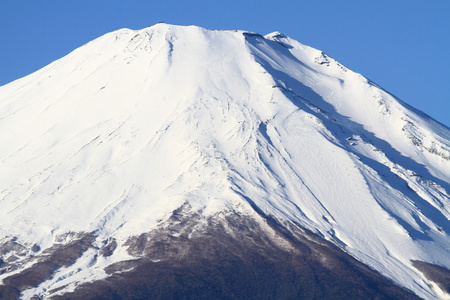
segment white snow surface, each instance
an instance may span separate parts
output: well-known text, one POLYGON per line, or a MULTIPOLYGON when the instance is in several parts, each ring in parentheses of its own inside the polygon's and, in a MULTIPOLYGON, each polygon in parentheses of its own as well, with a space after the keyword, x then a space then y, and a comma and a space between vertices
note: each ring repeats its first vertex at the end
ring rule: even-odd
MULTIPOLYGON (((443 298, 448 297, 412 266, 411 260, 421 260, 450 268, 450 129, 399 100, 362 76, 349 70, 321 51, 308 47, 277 32, 264 36, 242 31, 213 31, 193 26, 184 27, 165 24, 157 24, 141 30, 122 29, 102 36, 29 76, 0 87, 0 242, 16 237, 26 245, 38 244, 44 249, 52 246, 57 236, 69 232, 97 232, 99 242, 113 237, 121 244, 127 237, 150 231, 162 222, 176 209, 186 203, 206 217, 229 211, 251 214, 250 204, 257 207, 266 214, 304 226, 336 244, 361 261, 424 298, 443 298)), ((72 269, 94 274, 90 277, 69 268, 58 275, 64 283, 83 278, 96 278, 103 274, 99 265, 127 258, 123 250, 91 267, 87 262, 93 254, 90 249, 72 269)), ((52 279, 28 295, 56 286, 59 280, 52 279)))

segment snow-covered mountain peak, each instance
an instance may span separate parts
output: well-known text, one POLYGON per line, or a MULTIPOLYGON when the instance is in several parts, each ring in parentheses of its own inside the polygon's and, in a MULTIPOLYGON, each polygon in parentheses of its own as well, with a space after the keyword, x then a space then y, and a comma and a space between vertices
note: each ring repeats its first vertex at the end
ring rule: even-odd
POLYGON ((274 31, 274 32, 267 34, 264 36, 266 39, 272 39, 285 37, 286 36, 282 33, 278 31, 274 31))
MULTIPOLYGON (((192 235, 202 231, 211 218, 223 225, 223 218, 235 214, 258 221, 268 236, 274 234, 260 219, 262 214, 284 224, 305 228, 330 241, 386 276, 423 297, 441 297, 444 293, 413 266, 412 259, 449 267, 450 169, 450 129, 406 105, 359 74, 352 72, 324 53, 276 32, 265 36, 245 31, 213 31, 194 26, 183 27, 160 23, 141 30, 122 29, 105 35, 83 46, 35 73, 0 88, 0 135, 4 141, 0 151, 0 172, 0 244, 18 240, 23 245, 22 266, 34 256, 33 244, 45 251, 63 239, 68 243, 80 233, 93 233, 94 244, 101 250, 113 239, 119 249, 106 259, 93 263, 96 269, 84 278, 104 278, 106 267, 130 258, 127 250, 133 237, 168 228, 172 219, 180 214, 194 222, 192 235)), ((31 291, 35 294, 71 281, 70 275, 58 282, 50 281, 31 291)), ((18 253, 9 250, 2 258, 5 262, 18 253)), ((291 249, 283 242, 276 242, 286 249, 291 249)), ((85 255, 98 255, 93 250, 85 255)))

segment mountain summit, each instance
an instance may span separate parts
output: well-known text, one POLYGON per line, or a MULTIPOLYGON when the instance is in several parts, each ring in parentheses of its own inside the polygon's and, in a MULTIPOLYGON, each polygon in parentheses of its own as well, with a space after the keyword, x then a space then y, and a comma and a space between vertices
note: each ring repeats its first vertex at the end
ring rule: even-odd
POLYGON ((246 31, 214 31, 196 27, 158 24, 141 30, 121 29, 96 39, 33 74, 0 87, 0 265, 0 298, 86 299, 210 298, 231 299, 354 298, 445 299, 450 294, 450 129, 404 103, 359 74, 354 73, 324 53, 276 32, 265 36, 246 31))

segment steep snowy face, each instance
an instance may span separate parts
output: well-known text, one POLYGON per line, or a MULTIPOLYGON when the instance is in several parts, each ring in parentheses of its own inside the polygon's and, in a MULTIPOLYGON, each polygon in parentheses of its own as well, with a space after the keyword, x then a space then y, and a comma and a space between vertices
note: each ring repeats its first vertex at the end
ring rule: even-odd
MULTIPOLYGON (((148 228, 136 229, 132 222, 153 224, 166 213, 174 210, 184 203, 189 193, 198 191, 206 179, 212 187, 205 187, 205 193, 213 192, 214 197, 232 198, 228 191, 226 178, 219 162, 212 156, 214 144, 209 145, 209 139, 215 135, 219 139, 244 119, 240 112, 232 113, 224 126, 214 127, 220 115, 226 116, 226 109, 238 110, 238 104, 228 109, 223 102, 247 97, 248 84, 242 67, 250 62, 250 55, 244 49, 243 36, 237 40, 236 34, 211 32, 198 28, 184 29, 159 25, 142 31, 123 30, 105 36, 81 48, 37 73, 3 88, 5 118, 2 125, 9 146, 2 148, 4 169, 11 170, 1 180, 5 187, 4 204, 8 209, 4 220, 10 224, 5 228, 20 229, 10 235, 26 234, 30 231, 44 230, 31 235, 36 238, 48 233, 48 229, 81 231, 103 229, 109 234, 119 228, 131 228, 125 235, 148 228), (39 228, 29 222, 28 217, 35 210, 40 211, 39 228), (216 171, 217 180, 208 176, 216 171)), ((217 205, 222 206, 224 202, 217 198, 217 205)), ((188 200, 194 205, 194 194, 188 200)))
MULTIPOLYGON (((254 217, 259 213, 306 228, 341 247, 358 259, 405 287, 426 298, 445 297, 444 291, 415 268, 411 260, 424 261, 450 268, 449 250, 450 246, 450 130, 418 111, 408 106, 360 75, 352 72, 322 52, 303 45, 279 33, 264 36, 240 31, 212 31, 193 26, 187 27, 159 24, 139 31, 123 29, 99 38, 35 73, 0 88, 0 134, 3 143, 0 154, 0 244, 15 238, 30 249, 18 260, 31 258, 33 244, 45 250, 69 232, 95 233, 94 242, 100 250, 105 240, 116 239, 118 249, 108 258, 80 268, 91 270, 76 278, 102 278, 104 266, 130 258, 125 250, 130 237, 145 233, 165 224, 174 211, 184 206, 197 213, 198 227, 206 226, 206 218, 231 213, 254 217)), ((30 295, 75 280, 71 275, 44 284, 30 291, 30 295)), ((85 252, 85 260, 96 255, 93 249, 85 252)), ((2 259, 6 261, 15 254, 10 251, 2 259)))

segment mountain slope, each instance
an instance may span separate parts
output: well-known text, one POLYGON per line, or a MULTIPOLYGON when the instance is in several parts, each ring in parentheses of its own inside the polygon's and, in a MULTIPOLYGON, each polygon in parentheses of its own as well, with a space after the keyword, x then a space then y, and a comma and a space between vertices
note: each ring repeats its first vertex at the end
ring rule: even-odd
MULTIPOLYGON (((269 216, 288 231, 307 230, 329 241, 398 284, 424 298, 445 298, 445 290, 415 267, 413 261, 421 261, 449 268, 450 130, 422 113, 408 106, 360 75, 352 72, 325 54, 277 33, 265 36, 241 31, 212 31, 200 28, 158 24, 139 31, 124 29, 100 37, 39 71, 0 88, 0 130, 4 146, 0 150, 0 182, 0 235, 4 265, 1 277, 6 286, 15 286, 10 279, 21 275, 33 264, 55 253, 58 245, 64 249, 81 238, 88 246, 74 249, 74 256, 61 262, 58 268, 21 289, 25 297, 35 295, 48 296, 73 290, 76 285, 112 276, 106 270, 121 262, 146 257, 132 241, 137 237, 173 226, 173 217, 178 211, 183 220, 193 220, 186 237, 209 233, 212 223, 218 222, 230 236, 246 228, 235 220, 255 220, 265 236, 272 237, 281 249, 295 248, 273 231, 264 220, 269 216), (238 215, 231 223, 216 220, 238 215), (47 292, 62 287, 56 292, 47 292)), ((166 236, 180 237, 182 233, 172 229, 166 236)), ((175 258, 160 259, 168 264, 175 258)))

